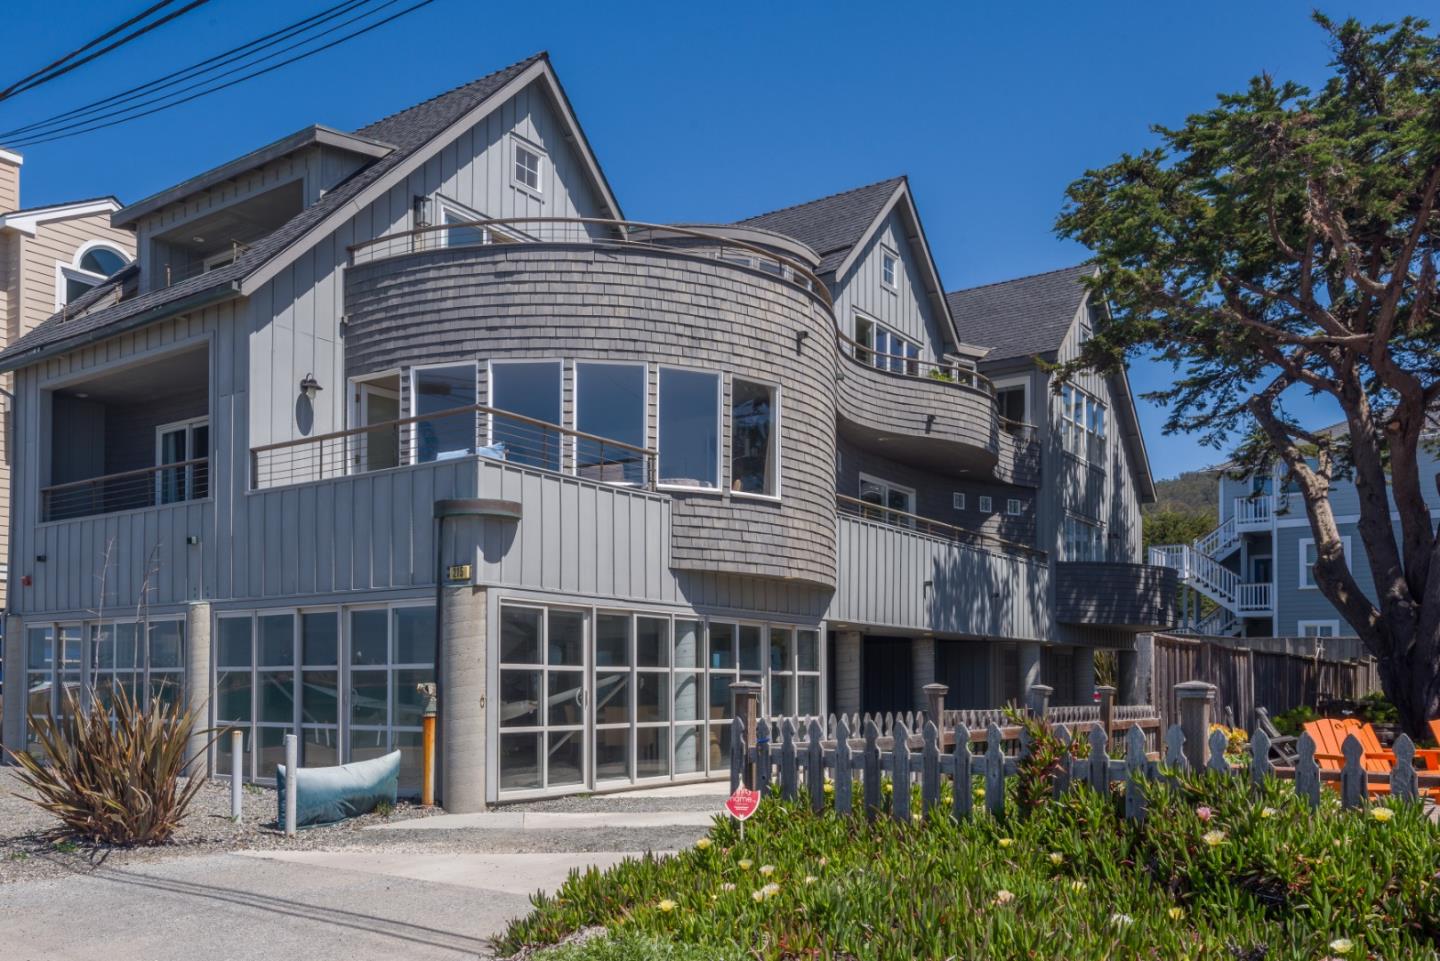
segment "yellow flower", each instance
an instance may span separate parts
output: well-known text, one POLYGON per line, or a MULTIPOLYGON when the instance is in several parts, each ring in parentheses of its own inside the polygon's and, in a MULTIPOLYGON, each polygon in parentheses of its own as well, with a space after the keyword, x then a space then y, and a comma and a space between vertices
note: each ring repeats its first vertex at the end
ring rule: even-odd
POLYGON ((770 877, 775 871, 775 865, 766 864, 759 867, 759 873, 763 876, 770 877))
POLYGON ((752 893, 752 900, 758 903, 775 896, 779 893, 780 887, 778 884, 770 883, 757 890, 752 893))
POLYGON ((835 789, 834 781, 827 779, 824 783, 823 788, 823 792, 828 795, 833 794, 835 789))
POLYGON ((920 813, 912 813, 912 823, 918 824, 922 822, 923 818, 920 813))
POLYGON ((1184 918, 1185 912, 1183 908, 1178 906, 1174 906, 1169 909, 1168 912, 1169 917, 1173 920, 1178 921, 1184 918))
POLYGON ((1015 839, 1007 837, 998 838, 998 845, 1003 848, 1007 848, 1013 845, 1015 839))
POLYGON ((1070 889, 1074 892, 1078 893, 1086 891, 1087 886, 1086 882, 1082 880, 1077 879, 1070 882, 1070 889))
POLYGON ((666 898, 659 901, 657 906, 662 912, 667 913, 672 912, 676 906, 676 901, 666 898))
POLYGON ((752 867, 753 863, 752 859, 745 858, 747 859, 741 859, 737 862, 740 869, 744 871, 748 871, 752 867))
POLYGON ((1059 852, 1052 852, 1049 856, 1049 860, 1053 865, 1058 866, 1062 864, 1064 860, 1063 855, 1059 852))
POLYGON ((1393 819, 1395 813, 1393 809, 1386 807, 1375 807, 1370 810, 1370 816, 1375 820, 1381 823, 1387 823, 1393 819))
POLYGON ((977 800, 984 800, 986 793, 984 787, 977 787, 972 792, 973 797, 977 800))
POLYGON ((1354 944, 1350 939, 1344 938, 1340 938, 1331 941, 1328 946, 1331 951, 1337 954, 1347 954, 1353 949, 1354 944))
POLYGON ((1266 819, 1273 818, 1278 813, 1276 808, 1271 807, 1264 807, 1260 812, 1260 817, 1266 819))
POLYGON ((707 837, 703 837, 697 841, 695 847, 700 850, 708 850, 712 845, 712 840, 707 837))
POLYGON ((1212 830, 1202 835, 1202 839, 1206 844, 1212 848, 1217 847, 1226 841, 1226 836, 1225 832, 1218 830, 1212 830))
POLYGON ((1015 898, 1014 893, 1008 890, 1000 889, 993 900, 998 905, 1007 905, 1013 902, 1015 898))
POLYGON ((804 884, 812 884, 817 882, 818 878, 814 875, 806 875, 804 879, 804 884))

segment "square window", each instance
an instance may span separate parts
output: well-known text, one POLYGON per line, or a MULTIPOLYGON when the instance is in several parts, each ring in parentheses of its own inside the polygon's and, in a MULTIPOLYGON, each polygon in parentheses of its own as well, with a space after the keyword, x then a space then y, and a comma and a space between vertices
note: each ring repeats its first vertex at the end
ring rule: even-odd
POLYGON ((966 507, 966 495, 962 492, 953 492, 952 497, 953 510, 958 511, 963 511, 966 507))
POLYGON ((983 495, 978 498, 978 505, 980 513, 991 513, 993 509, 992 502, 992 497, 983 495))
POLYGON ((1021 500, 1016 498, 1007 499, 1007 514, 1012 515, 1019 515, 1023 513, 1023 504, 1021 500))
POLYGON ((538 194, 542 191, 542 157, 539 152, 518 142, 514 142, 514 178, 516 183, 538 194))

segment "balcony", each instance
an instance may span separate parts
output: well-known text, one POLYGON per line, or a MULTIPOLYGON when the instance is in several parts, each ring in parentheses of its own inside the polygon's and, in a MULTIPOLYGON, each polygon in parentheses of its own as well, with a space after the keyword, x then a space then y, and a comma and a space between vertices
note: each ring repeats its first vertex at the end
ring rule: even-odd
MULTIPOLYGON (((977 372, 961 367, 930 362, 903 355, 879 353, 837 332, 838 348, 842 357, 837 386, 839 429, 849 440, 879 455, 925 469, 952 475, 970 473, 990 476, 995 473, 1001 454, 1000 423, 989 381, 977 372)), ((1010 459, 1004 470, 1038 471, 1038 448, 1033 467, 1027 467, 1018 455, 1025 444, 1006 444, 1010 459)))
POLYGON ((1235 526, 1237 531, 1242 532, 1262 531, 1270 529, 1275 511, 1275 495, 1262 495, 1255 497, 1236 497, 1233 502, 1235 526))
POLYGON ((1178 575, 1176 570, 1167 566, 1104 562, 1070 561, 1056 564, 1056 620, 1062 623, 1140 630, 1161 629, 1174 625, 1178 618, 1178 575))
POLYGON ((1268 616, 1273 615, 1272 585, 1267 582, 1261 583, 1241 583, 1237 585, 1234 612, 1241 617, 1268 616))

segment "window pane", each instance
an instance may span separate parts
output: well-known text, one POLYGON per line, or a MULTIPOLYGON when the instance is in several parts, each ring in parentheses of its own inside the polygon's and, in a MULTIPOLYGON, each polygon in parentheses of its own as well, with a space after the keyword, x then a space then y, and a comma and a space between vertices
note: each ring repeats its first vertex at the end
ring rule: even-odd
POLYGON ((294 634, 293 617, 287 614, 262 616, 258 619, 260 635, 260 664, 266 666, 286 666, 294 663, 294 634))
POLYGON ((436 639, 436 626, 435 611, 433 607, 405 607, 395 609, 394 618, 395 651, 393 664, 433 664, 436 639))
POLYGON ((674 677, 674 719, 680 721, 701 719, 701 675, 693 673, 677 673, 674 677))
POLYGON ((669 729, 664 727, 642 728, 636 731, 637 778, 646 778, 667 776, 670 772, 669 749, 669 729))
POLYGON ((541 787, 540 772, 540 745, 542 734, 505 734, 500 737, 500 755, 499 759, 501 790, 536 788, 541 787))
POLYGON ((640 667, 665 667, 669 665, 669 622, 664 619, 641 616, 636 618, 636 665, 640 667))
POLYGON ((335 728, 327 729, 308 729, 304 733, 301 745, 301 764, 305 767, 333 766, 339 764, 339 734, 335 728))
POLYGON ((237 671, 217 673, 216 716, 219 721, 248 722, 251 718, 252 711, 251 698, 251 675, 249 671, 237 671))
POLYGON ((600 672, 596 674, 594 695, 595 703, 595 724, 616 724, 629 722, 631 716, 629 700, 631 673, 600 672))
POLYGON ((792 675, 780 673, 773 673, 770 678, 770 714, 780 716, 790 716, 795 714, 792 690, 794 681, 792 675))
MULTIPOLYGON (((139 625, 132 622, 113 625, 112 632, 115 638, 115 668, 126 669, 143 666, 144 656, 141 643, 141 630, 139 625)), ((247 644, 243 666, 249 666, 251 657, 248 645, 249 630, 247 621, 246 638, 247 644)))
POLYGON ((716 486, 719 458, 718 374, 670 369, 660 369, 659 425, 659 475, 662 483, 680 486, 711 488, 716 486))
POLYGON ((718 719, 726 719, 733 716, 733 699, 730 687, 737 679, 733 674, 711 674, 709 681, 709 693, 707 717, 713 720, 718 719))
POLYGON ((222 618, 218 621, 219 644, 218 642, 217 666, 221 668, 232 667, 248 667, 252 665, 251 622, 250 617, 222 618))
POLYGON ((307 666, 330 666, 338 663, 338 615, 332 611, 319 613, 306 613, 301 616, 303 664, 307 666))
POLYGON ((431 684, 434 680, 433 668, 425 668, 394 671, 394 698, 392 706, 392 725, 396 727, 421 727, 427 698, 418 691, 418 686, 422 684, 431 684))
POLYGON ((350 719, 352 724, 359 725, 384 726, 387 722, 388 672, 381 670, 352 670, 350 676, 350 719))
POLYGON ((302 724, 338 724, 338 674, 334 671, 305 671, 302 675, 302 724))
POLYGON ((584 731, 552 731, 547 734, 547 786, 581 784, 584 778, 583 759, 584 731))
POLYGON ((770 667, 772 671, 792 671, 791 658, 790 654, 792 634, 789 629, 777 628, 772 628, 770 632, 770 667))
MULTIPOLYGON (((561 420, 561 366, 559 362, 494 363, 491 370, 490 406, 558 426, 561 420)), ((493 416, 490 444, 504 446, 503 459, 549 470, 559 470, 562 436, 555 430, 513 420, 498 414, 493 416)))
POLYGON ((415 395, 411 402, 414 415, 423 418, 415 424, 416 460, 425 462, 465 455, 472 452, 475 444, 475 414, 470 412, 439 418, 427 418, 423 415, 476 405, 475 369, 472 364, 451 367, 417 370, 414 377, 415 395))
MULTIPOLYGON (((645 368, 639 365, 580 362, 576 364, 576 428, 582 432, 640 447, 645 446, 646 382, 645 368)), ((580 475, 594 480, 640 484, 645 481, 643 460, 634 453, 586 439, 576 439, 576 471, 580 475)))
POLYGON ((548 625, 547 638, 549 665, 570 665, 579 666, 584 664, 584 631, 585 617, 581 612, 549 610, 548 615, 548 625))
POLYGON ((734 646, 735 625, 726 623, 711 623, 709 629, 710 653, 708 665, 712 669, 733 669, 736 665, 734 646))
POLYGON ((500 658, 502 663, 540 663, 540 628, 543 611, 539 609, 503 606, 501 617, 501 653, 500 658))
POLYGON ((595 775, 598 780, 628 779, 630 777, 629 764, 631 733, 629 728, 614 730, 599 730, 595 732, 595 775))
POLYGON ((283 765, 285 760, 284 739, 289 730, 282 727, 265 727, 258 730, 260 746, 257 759, 257 777, 273 779, 277 777, 277 767, 283 765))
MULTIPOLYGON (((480 227, 457 227, 444 232, 447 246, 458 246, 479 245, 485 243, 485 229, 480 227)), ((443 212, 444 224, 462 224, 480 219, 458 211, 447 209, 443 212)))
POLYGON ((797 668, 802 671, 819 671, 818 632, 813 630, 799 630, 797 634, 797 668))
POLYGON ((559 726, 578 726, 584 724, 584 711, 582 701, 584 690, 584 674, 580 671, 551 671, 548 678, 549 686, 547 698, 547 724, 559 726))
POLYGON ((669 720, 669 674, 662 672, 636 672, 636 721, 641 722, 655 722, 669 720))
POLYGON ((258 675, 259 693, 259 712, 261 721, 288 724, 293 723, 294 707, 294 677, 291 671, 282 672, 262 672, 258 675))
POLYGON ((501 727, 531 727, 540 725, 541 672, 537 670, 501 670, 500 675, 500 690, 501 696, 500 721, 501 727))
POLYGON ((92 626, 91 631, 92 648, 95 660, 95 667, 100 670, 112 670, 114 666, 115 646, 113 629, 102 629, 98 626, 92 626))
POLYGON ((742 671, 758 671, 762 669, 761 650, 761 630, 758 626, 748 625, 741 625, 739 629, 739 649, 740 667, 742 671))
POLYGON ((118 252, 109 248, 97 247, 88 251, 82 258, 79 264, 79 268, 106 277, 110 276, 125 266, 128 261, 118 252))
POLYGON ((735 378, 733 382, 732 399, 732 491, 772 495, 776 492, 775 475, 774 388, 735 378))
POLYGON ((797 713, 802 716, 809 716, 818 714, 819 708, 819 678, 814 676, 803 676, 798 679, 798 698, 797 713))
POLYGON ((595 651, 595 666, 600 667, 627 666, 631 663, 629 646, 630 628, 630 618, 626 615, 610 615, 602 614, 597 616, 595 651))
POLYGON ((350 640, 351 664, 356 666, 369 665, 385 665, 388 661, 387 611, 381 610, 351 612, 351 636, 350 640))
POLYGON ((703 770, 704 759, 701 750, 701 743, 703 736, 703 730, 699 725, 676 728, 674 734, 675 746, 674 773, 679 774, 695 773, 703 770))
POLYGON ((675 668, 689 668, 702 666, 700 646, 701 640, 701 625, 699 621, 685 620, 676 620, 675 625, 674 664, 675 668))

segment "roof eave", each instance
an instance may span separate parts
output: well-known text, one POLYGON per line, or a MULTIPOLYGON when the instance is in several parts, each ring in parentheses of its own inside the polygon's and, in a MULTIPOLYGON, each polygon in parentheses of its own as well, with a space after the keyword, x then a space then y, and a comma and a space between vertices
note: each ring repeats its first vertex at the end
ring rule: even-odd
POLYGON ((34 237, 40 225, 56 221, 113 212, 123 208, 121 202, 112 196, 78 203, 61 204, 12 212, 0 216, 0 230, 13 230, 34 237))

